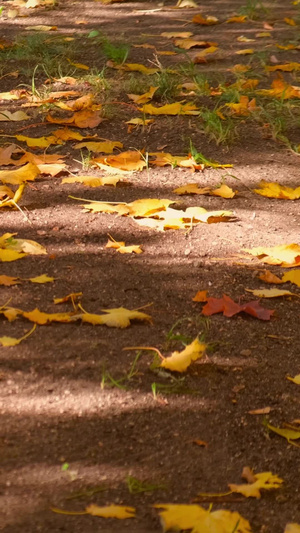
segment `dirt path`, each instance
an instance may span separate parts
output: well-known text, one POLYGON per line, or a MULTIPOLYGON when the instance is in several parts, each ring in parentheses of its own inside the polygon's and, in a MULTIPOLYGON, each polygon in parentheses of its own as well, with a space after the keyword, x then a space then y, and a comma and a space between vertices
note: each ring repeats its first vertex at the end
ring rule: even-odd
MULTIPOLYGON (((0 396, 1 504, 0 530, 7 532, 153 532, 162 530, 154 503, 198 503, 204 507, 237 511, 250 522, 253 533, 283 533, 287 523, 300 522, 299 499, 299 449, 265 427, 266 422, 282 429, 287 422, 298 428, 300 387, 285 378, 299 373, 299 288, 296 284, 268 285, 258 278, 267 268, 280 277, 289 270, 279 264, 266 265, 241 250, 300 242, 299 202, 264 197, 253 192, 261 180, 299 187, 299 76, 296 67, 290 72, 268 72, 265 67, 299 62, 299 6, 287 3, 231 2, 214 2, 189 9, 174 9, 173 3, 126 3, 103 6, 100 2, 61 2, 53 8, 37 7, 33 10, 5 0, 1 17, 2 37, 0 91, 16 95, 15 101, 2 94, 1 113, 23 111, 29 114, 28 122, 1 121, 1 170, 14 170, 13 162, 7 167, 2 149, 14 143, 13 161, 27 153, 64 156, 65 169, 53 176, 43 172, 33 181, 29 181, 19 204, 22 211, 1 208, 1 232, 36 241, 46 248, 47 255, 29 255, 18 261, 1 263, 0 275, 18 278, 19 284, 1 287, 1 305, 27 311, 37 308, 46 313, 71 312, 72 301, 56 306, 52 299, 82 292, 81 307, 90 314, 121 307, 150 314, 153 323, 135 322, 123 329, 77 322, 38 325, 32 335, 15 347, 1 347, 0 396), (65 126, 74 132, 124 143, 116 153, 127 150, 137 154, 143 170, 130 173, 117 167, 118 186, 88 187, 78 183, 62 183, 62 178, 80 176, 107 177, 107 171, 88 164, 95 154, 75 148, 75 139, 43 148, 29 147, 14 135, 46 137, 66 125, 48 122, 46 117, 71 116, 74 111, 59 109, 56 104, 72 99, 49 100, 50 91, 78 91, 74 99, 92 93, 102 120, 96 127, 65 126), (158 229, 140 225, 140 219, 113 214, 82 212, 82 203, 69 196, 108 202, 129 203, 141 199, 169 199, 178 210, 201 206, 208 211, 231 211, 231 219, 214 223, 188 223, 180 229, 158 229), (203 303, 192 302, 197 291, 208 290, 208 297, 221 298, 224 293, 241 305, 257 298, 244 290, 275 288, 290 290, 298 296, 260 300, 262 307, 276 311, 270 320, 260 320, 244 313, 229 318, 221 314, 203 316, 203 303), (192 342, 197 336, 208 345, 207 354, 182 373, 166 371, 159 367, 153 351, 122 350, 126 347, 153 346, 166 356, 192 342), (248 465, 255 473, 270 472, 285 480, 280 488, 262 492, 262 499, 246 498, 238 493, 220 497, 196 495, 228 492, 228 483, 241 483, 241 472, 248 465), (152 86, 159 86, 151 104, 157 106, 178 102, 193 103, 201 115, 155 116, 141 112, 127 94, 144 94, 152 86), (135 506, 137 518, 121 521, 86 515, 63 515, 50 508, 79 512, 91 504, 135 506), (205 63, 192 62, 205 48, 181 49, 162 32, 192 32, 192 38, 218 44, 205 63), (215 190, 223 182, 239 193, 233 198, 175 194, 174 189, 192 182, 215 190), (203 162, 207 168, 193 172, 175 164, 161 167, 153 165, 153 151, 187 158, 191 148, 195 157, 192 166, 203 162), (159 71, 152 76, 106 67, 106 60, 123 59, 123 63, 139 63, 159 71), (124 254, 105 247, 109 236, 128 245, 140 244, 143 254, 124 254), (286 88, 278 98, 258 94, 260 89, 269 89, 273 80, 284 80, 286 88), (197 14, 219 18, 215 25, 192 24, 191 19, 197 14), (128 129, 127 121, 134 118, 155 119, 151 124, 128 129), (55 281, 38 285, 24 280, 47 273, 55 281), (250 98, 243 113, 226 104, 239 104, 241 95, 250 98), (42 34, 31 28, 39 24, 58 27, 42 34), (246 14, 245 22, 226 23, 230 16, 246 14), (231 70, 236 63, 249 67, 247 72, 235 73, 231 70), (210 161, 234 165, 230 168, 214 168, 210 161), (259 81, 258 86, 242 87, 248 79, 259 81), (250 55, 235 55, 238 50, 252 48, 250 55), (181 94, 183 83, 197 83, 181 94), (256 109, 246 107, 254 97, 256 109), (73 85, 62 76, 76 78, 73 85), (257 408, 265 414, 248 414, 257 408), (286 87, 294 88, 288 99, 286 87), (236 40, 242 36, 254 41, 236 40)), ((34 325, 21 316, 11 322, 1 313, 1 336, 20 338, 34 325)))

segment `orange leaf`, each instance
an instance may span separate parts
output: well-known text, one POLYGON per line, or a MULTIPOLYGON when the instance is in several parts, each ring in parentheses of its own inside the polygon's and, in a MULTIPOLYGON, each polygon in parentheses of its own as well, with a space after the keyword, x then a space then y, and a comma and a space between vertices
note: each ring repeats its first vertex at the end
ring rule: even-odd
POLYGON ((270 320, 270 319, 274 312, 274 310, 269 310, 264 308, 260 306, 259 301, 254 301, 246 303, 247 304, 240 305, 235 302, 228 296, 225 293, 222 298, 208 298, 205 306, 203 307, 202 312, 203 315, 208 316, 222 312, 224 316, 231 317, 241 312, 244 312, 256 318, 263 320, 270 320))
POLYGON ((265 270, 264 273, 261 273, 258 278, 267 283, 276 284, 281 284, 285 282, 278 277, 268 270, 265 270))
POLYGON ((202 290, 204 291, 198 291, 195 296, 194 296, 192 300, 196 302, 206 302, 208 298, 207 295, 208 291, 206 290, 202 290))

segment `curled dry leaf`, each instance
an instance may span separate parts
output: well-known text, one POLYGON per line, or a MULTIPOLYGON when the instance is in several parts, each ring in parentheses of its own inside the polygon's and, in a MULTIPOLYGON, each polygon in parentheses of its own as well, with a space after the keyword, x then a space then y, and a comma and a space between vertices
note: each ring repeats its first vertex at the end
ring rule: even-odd
POLYGON ((300 263, 300 246, 295 243, 290 244, 286 244, 273 247, 260 247, 249 249, 241 249, 251 255, 258 257, 263 262, 269 264, 278 265, 289 268, 289 267, 298 266, 300 263))
POLYGON ((86 512, 93 516, 97 516, 105 518, 114 518, 121 519, 134 518, 136 512, 135 508, 131 507, 124 506, 112 505, 101 507, 95 504, 92 504, 86 507, 86 512))
POLYGON ((274 289, 253 290, 249 289, 244 289, 248 292, 250 292, 255 296, 256 296, 260 298, 273 298, 285 296, 294 296, 299 297, 300 295, 298 295, 287 290, 282 290, 274 288, 274 289))
POLYGON ((114 151, 114 149, 118 148, 122 149, 124 145, 120 142, 116 141, 111 141, 107 140, 107 141, 100 142, 92 141, 85 141, 74 145, 74 148, 77 149, 87 148, 88 150, 92 152, 96 152, 110 154, 114 151))
POLYGON ((180 372, 184 372, 190 365, 194 361, 200 359, 204 355, 207 345, 201 342, 196 338, 191 344, 187 346, 183 351, 179 352, 176 351, 172 353, 170 357, 165 358, 160 365, 162 367, 172 371, 180 372))
POLYGON ((284 281, 274 274, 268 270, 265 270, 264 272, 259 275, 259 279, 267 283, 276 284, 280 284, 284 283, 284 281))
POLYGON ((18 338, 7 337, 7 336, 0 337, 0 345, 1 343, 3 347, 10 347, 15 346, 19 344, 33 333, 36 328, 36 324, 35 323, 31 330, 24 335, 20 338, 16 339, 18 338))
POLYGON ((116 168, 126 171, 139 171, 146 167, 147 165, 145 158, 144 159, 139 151, 134 150, 130 151, 123 152, 117 155, 112 155, 100 157, 95 158, 91 160, 91 164, 102 164, 116 168))
POLYGON ((39 167, 33 163, 29 163, 18 169, 14 170, 4 170, 0 171, 0 179, 3 183, 7 183, 15 185, 19 185, 24 182, 29 181, 33 181, 40 173, 39 167))
POLYGON ((26 114, 25 112, 20 110, 13 113, 7 110, 2 110, 4 111, 0 111, 0 121, 20 121, 29 120, 31 117, 26 114))
POLYGON ((193 16, 192 22, 196 24, 205 25, 213 25, 218 23, 220 21, 214 16, 210 16, 204 17, 200 14, 193 16))

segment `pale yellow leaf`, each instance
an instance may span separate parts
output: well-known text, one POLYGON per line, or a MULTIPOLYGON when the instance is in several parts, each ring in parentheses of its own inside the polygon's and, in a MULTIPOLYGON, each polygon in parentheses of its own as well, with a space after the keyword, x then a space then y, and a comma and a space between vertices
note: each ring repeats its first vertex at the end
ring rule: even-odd
POLYGON ((286 290, 274 288, 272 289, 264 289, 260 290, 259 288, 258 290, 244 289, 248 292, 250 292, 255 296, 259 298, 273 298, 285 296, 300 296, 287 290, 286 290))
POLYGON ((11 184, 18 185, 26 181, 33 181, 40 173, 40 171, 36 165, 32 163, 28 163, 22 167, 15 170, 0 170, 0 181, 11 184))
POLYGON ((134 320, 152 322, 152 320, 150 316, 142 312, 134 310, 128 310, 125 308, 119 307, 121 308, 106 309, 108 310, 102 309, 102 313, 103 312, 107 314, 99 315, 95 314, 85 313, 81 316, 82 322, 86 322, 95 325, 105 325, 109 327, 125 328, 131 325, 131 320, 134 320))
POLYGON ((291 267, 296 266, 300 264, 300 246, 295 243, 290 244, 286 244, 272 247, 260 247, 249 249, 242 249, 246 252, 261 259, 264 263, 276 265, 280 265, 284 267, 291 267))
POLYGON ((196 338, 191 344, 187 346, 183 351, 179 352, 176 351, 172 353, 170 357, 165 358, 160 365, 162 367, 172 371, 180 372, 184 372, 190 365, 194 361, 200 358, 204 355, 207 345, 201 342, 196 338))
POLYGON ((4 111, 0 111, 0 121, 20 121, 29 120, 31 117, 26 114, 25 112, 20 110, 13 113, 7 110, 2 110, 4 111))
POLYGON ((0 338, 0 345, 1 343, 3 347, 10 347, 18 345, 21 342, 33 333, 36 328, 36 324, 34 324, 33 328, 23 336, 20 338, 19 339, 5 336, 1 337, 0 338))
POLYGON ((183 39, 191 37, 194 34, 190 32, 181 32, 175 31, 173 32, 165 32, 161 33, 161 36, 169 39, 172 38, 183 38, 183 39))
POLYGON ((92 504, 86 507, 86 512, 93 516, 97 516, 105 518, 114 518, 121 519, 134 518, 136 513, 135 508, 131 507, 124 506, 112 505, 101 507, 95 504, 92 504))
POLYGON ((228 485, 231 491, 233 492, 242 494, 246 497, 254 497, 260 499, 261 495, 260 491, 263 489, 268 490, 280 488, 280 486, 284 481, 276 475, 273 475, 272 472, 263 472, 254 475, 255 482, 251 483, 238 485, 234 484, 230 484, 228 485))
POLYGON ((107 185, 108 186, 116 186, 119 181, 123 178, 123 176, 117 175, 113 175, 109 176, 100 177, 92 176, 75 176, 63 178, 62 184, 71 183, 80 183, 86 186, 93 187, 98 187, 107 185))
POLYGON ((93 152, 97 152, 101 153, 111 154, 115 148, 119 148, 121 149, 123 148, 123 144, 121 142, 115 141, 93 142, 89 141, 91 142, 82 142, 75 145, 74 146, 75 149, 79 149, 86 148, 90 151, 93 152))

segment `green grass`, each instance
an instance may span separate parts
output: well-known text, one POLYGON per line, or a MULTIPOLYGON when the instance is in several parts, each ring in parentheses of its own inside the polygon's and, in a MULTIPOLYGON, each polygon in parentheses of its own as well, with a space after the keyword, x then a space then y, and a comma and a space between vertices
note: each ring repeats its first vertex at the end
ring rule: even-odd
POLYGON ((208 137, 209 141, 213 140, 217 145, 224 144, 228 145, 233 142, 237 135, 236 130, 236 126, 231 118, 221 119, 217 113, 216 109, 212 111, 206 108, 201 111, 200 117, 203 124, 203 131, 208 137))
POLYGON ((112 61, 117 64, 123 64, 126 60, 129 54, 130 50, 130 46, 126 44, 121 43, 119 44, 114 44, 110 42, 111 41, 105 39, 102 43, 102 51, 107 59, 112 61))
POLYGON ((261 14, 265 15, 269 13, 269 11, 264 5, 262 1, 263 0, 247 0, 246 4, 240 8, 239 13, 241 15, 245 15, 248 19, 253 20, 258 19, 261 14))
POLYGON ((128 490, 131 494, 137 494, 147 492, 152 492, 158 490, 163 490, 167 489, 166 485, 159 483, 153 483, 146 481, 142 481, 138 479, 135 477, 128 475, 126 479, 126 482, 128 490))
POLYGON ((179 91, 178 86, 179 82, 178 75, 170 73, 166 70, 162 70, 156 74, 153 78, 154 85, 159 87, 158 88, 155 94, 155 98, 159 97, 163 100, 168 101, 176 99, 178 95, 179 91))

